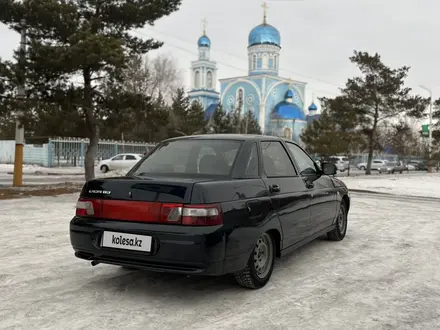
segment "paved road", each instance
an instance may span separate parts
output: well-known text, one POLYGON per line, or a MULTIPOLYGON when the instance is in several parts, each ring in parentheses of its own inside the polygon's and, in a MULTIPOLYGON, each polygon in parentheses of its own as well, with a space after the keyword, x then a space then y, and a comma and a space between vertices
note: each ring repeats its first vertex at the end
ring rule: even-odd
POLYGON ((349 219, 349 230, 345 240, 337 243, 319 239, 278 261, 271 282, 264 288, 257 291, 245 290, 237 286, 227 277, 218 278, 190 277, 123 270, 117 267, 102 265, 91 267, 87 262, 75 259, 69 241, 67 225, 72 215, 76 195, 24 200, 0 201, 1 216, 0 222, 0 294, 2 303, 0 309, 0 328, 69 329, 281 329, 440 329, 440 242, 438 238, 440 231, 439 201, 425 201, 415 197, 408 198, 360 193, 352 193, 353 201, 349 219))

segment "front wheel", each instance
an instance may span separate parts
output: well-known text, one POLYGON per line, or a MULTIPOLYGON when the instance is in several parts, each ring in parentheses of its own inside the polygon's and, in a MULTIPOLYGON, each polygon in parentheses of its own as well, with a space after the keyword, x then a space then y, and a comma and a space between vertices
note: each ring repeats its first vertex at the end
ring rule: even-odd
POLYGON ((274 240, 269 233, 265 233, 259 237, 248 261, 248 263, 245 269, 235 274, 235 279, 241 286, 252 289, 259 289, 266 285, 272 274, 274 266, 275 256, 275 247, 274 240))
POLYGON ((345 202, 342 202, 340 206, 339 212, 337 218, 336 224, 336 228, 331 231, 327 233, 327 237, 332 241, 339 241, 343 240, 346 234, 347 228, 347 215, 345 202))
POLYGON ((362 170, 366 170, 367 169, 363 166, 361 166, 360 169, 360 170, 364 171, 362 170))

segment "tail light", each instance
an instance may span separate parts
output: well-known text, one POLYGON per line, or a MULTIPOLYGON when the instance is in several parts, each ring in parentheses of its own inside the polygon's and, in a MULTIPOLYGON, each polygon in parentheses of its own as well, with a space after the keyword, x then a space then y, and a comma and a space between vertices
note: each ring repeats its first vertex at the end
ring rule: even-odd
POLYGON ((101 216, 102 205, 102 201, 100 200, 91 200, 81 199, 81 198, 77 201, 76 208, 76 215, 79 216, 93 216, 97 217, 101 216))
POLYGON ((107 219, 123 221, 130 221, 150 223, 175 224, 194 226, 213 226, 223 224, 223 219, 221 206, 216 204, 198 205, 170 203, 150 202, 110 201, 112 200, 79 199, 76 206, 76 216, 97 217, 107 219))

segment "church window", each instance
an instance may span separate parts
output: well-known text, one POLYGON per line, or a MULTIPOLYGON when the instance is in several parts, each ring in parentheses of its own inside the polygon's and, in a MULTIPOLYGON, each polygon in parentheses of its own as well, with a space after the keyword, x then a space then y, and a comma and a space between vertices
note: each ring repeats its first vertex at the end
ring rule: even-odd
POLYGON ((253 55, 252 64, 252 69, 256 69, 257 67, 257 56, 255 55, 253 55))
POLYGON ((268 67, 268 61, 269 59, 267 54, 264 54, 262 58, 263 59, 262 64, 263 69, 267 69, 268 67))
POLYGON ((274 59, 274 69, 277 70, 278 68, 278 58, 275 54, 274 59))
POLYGON ((196 71, 195 76, 195 86, 196 88, 200 88, 200 72, 198 71, 196 71))
POLYGON ((261 69, 262 67, 262 59, 260 56, 257 60, 257 69, 261 69))
POLYGON ((274 60, 275 59, 271 58, 269 60, 269 69, 274 69, 274 60))
POLYGON ((207 73, 207 88, 211 89, 213 86, 212 77, 212 73, 213 72, 209 71, 207 73))
POLYGON ((244 90, 241 88, 240 87, 237 91, 236 100, 237 100, 236 105, 236 109, 239 109, 240 112, 242 112, 244 108, 244 90))

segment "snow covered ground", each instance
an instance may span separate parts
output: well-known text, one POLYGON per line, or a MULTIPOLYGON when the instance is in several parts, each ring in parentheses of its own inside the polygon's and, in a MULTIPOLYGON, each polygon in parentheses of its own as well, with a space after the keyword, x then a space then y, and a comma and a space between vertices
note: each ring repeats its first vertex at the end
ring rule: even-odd
MULTIPOLYGON (((79 167, 67 167, 47 168, 39 166, 29 165, 23 165, 23 183, 27 185, 35 185, 58 184, 68 182, 84 182, 84 169, 79 167)), ((9 164, 0 164, 0 186, 8 186, 12 185, 13 174, 13 165, 9 164)), ((97 168, 95 168, 95 174, 97 178, 123 175, 129 171, 125 170, 112 171, 104 174, 97 168)))
MULTIPOLYGON (((67 175, 78 174, 85 172, 82 168, 78 167, 63 167, 49 168, 36 165, 23 165, 23 173, 26 174, 35 174, 36 172, 45 173, 59 173, 67 175)), ((0 164, 0 173, 13 172, 14 168, 14 164, 0 164)))
POLYGON ((0 201, 0 329, 237 329, 440 329, 440 216, 438 212, 439 202, 425 201, 409 198, 353 193, 348 233, 344 241, 335 243, 324 240, 316 240, 285 258, 278 260, 271 280, 265 288, 255 291, 242 289, 227 277, 217 278, 191 277, 124 270, 118 267, 103 265, 91 267, 88 262, 74 258, 68 235, 68 225, 74 211, 77 194, 21 200, 0 201))
POLYGON ((378 192, 412 196, 433 197, 440 198, 440 173, 434 173, 414 172, 416 173, 404 174, 396 174, 388 175, 386 174, 380 175, 349 177, 340 177, 339 179, 346 183, 349 189, 368 190, 378 192))

